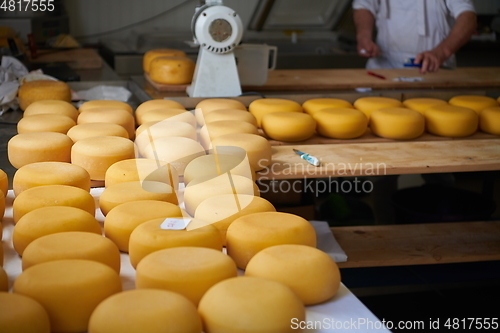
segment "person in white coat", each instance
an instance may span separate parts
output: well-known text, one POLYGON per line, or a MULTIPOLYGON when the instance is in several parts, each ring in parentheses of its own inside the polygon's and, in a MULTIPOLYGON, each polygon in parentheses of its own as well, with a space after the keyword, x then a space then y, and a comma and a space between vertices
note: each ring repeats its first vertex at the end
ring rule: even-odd
POLYGON ((472 0, 353 0, 353 17, 356 29, 357 49, 359 55, 370 58, 367 62, 367 69, 388 68, 403 68, 408 59, 414 59, 413 63, 420 66, 420 73, 435 72, 441 67, 456 68, 454 53, 460 49, 470 38, 476 30, 477 20, 472 0), (372 41, 375 27, 377 32, 376 37, 376 42, 372 41))

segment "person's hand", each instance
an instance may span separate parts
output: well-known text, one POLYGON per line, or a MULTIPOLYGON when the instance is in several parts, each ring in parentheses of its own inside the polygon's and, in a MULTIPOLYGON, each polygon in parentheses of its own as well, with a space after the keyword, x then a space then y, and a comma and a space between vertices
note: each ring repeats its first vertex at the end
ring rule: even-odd
POLYGON ((437 72, 442 64, 446 59, 445 54, 437 48, 432 50, 423 52, 417 55, 414 61, 415 64, 421 64, 420 73, 424 74, 428 72, 437 72))
POLYGON ((368 39, 359 39, 357 45, 357 51, 360 56, 367 57, 369 58, 378 56, 380 51, 378 47, 372 40, 368 39))

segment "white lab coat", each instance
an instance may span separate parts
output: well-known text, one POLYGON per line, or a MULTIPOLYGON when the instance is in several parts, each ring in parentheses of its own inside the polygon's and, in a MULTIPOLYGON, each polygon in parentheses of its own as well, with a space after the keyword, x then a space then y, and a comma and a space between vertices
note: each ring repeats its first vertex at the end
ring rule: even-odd
MULTIPOLYGON (((471 0, 353 0, 353 9, 368 9, 374 16, 376 21, 377 35, 376 42, 380 49, 380 55, 375 58, 369 58, 366 68, 403 68, 406 60, 410 58, 415 58, 417 54, 434 48, 448 35, 455 19, 464 11, 476 11, 471 0)), ((453 56, 443 62, 443 66, 451 68, 456 67, 455 57, 453 56)))

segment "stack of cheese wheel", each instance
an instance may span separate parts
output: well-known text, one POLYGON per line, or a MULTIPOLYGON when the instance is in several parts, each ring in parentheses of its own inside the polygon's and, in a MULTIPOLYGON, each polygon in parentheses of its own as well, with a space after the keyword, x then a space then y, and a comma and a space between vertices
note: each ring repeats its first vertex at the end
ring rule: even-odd
POLYGON ((463 137, 468 136, 476 132, 478 127, 479 117, 477 112, 469 108, 445 104, 447 105, 439 105, 428 108, 425 112, 426 129, 429 133, 440 136, 453 137, 463 137))
POLYGON ((342 99, 332 98, 317 98, 315 99, 310 99, 305 101, 302 105, 302 107, 307 114, 314 115, 318 111, 328 108, 354 108, 351 102, 342 99))
POLYGON ((136 121, 138 125, 142 124, 141 118, 143 114, 151 110, 160 109, 181 109, 185 110, 184 106, 180 103, 172 100, 164 99, 152 99, 142 103, 136 108, 135 113, 136 121))
POLYGON ((393 98, 383 97, 361 97, 356 100, 353 104, 355 108, 361 111, 366 115, 369 120, 371 112, 377 109, 391 107, 404 107, 401 101, 393 98))
POLYGON ((97 123, 108 123, 117 124, 123 127, 127 131, 129 138, 133 139, 135 136, 135 121, 133 115, 128 111, 122 109, 116 108, 112 108, 103 107, 99 108, 92 108, 81 112, 78 118, 77 122, 78 124, 97 123))
POLYGON ((447 103, 447 102, 441 99, 433 98, 411 98, 403 101, 403 105, 407 108, 420 112, 422 114, 424 114, 425 110, 433 106, 442 105, 448 104, 447 103))
POLYGON ((386 108, 382 108, 371 111, 370 124, 370 128, 375 135, 386 138, 398 140, 408 140, 416 138, 422 134, 425 130, 425 119, 423 115, 417 111, 405 108, 397 107, 390 107, 386 108))
POLYGON ((68 84, 62 81, 50 80, 37 80, 25 82, 19 87, 18 93, 18 97, 21 110, 26 110, 29 105, 34 102, 44 100, 60 100, 68 102, 71 102, 71 90, 68 84))
POLYGON ((212 98, 208 99, 205 99, 196 104, 195 113, 196 119, 199 125, 202 126, 206 123, 204 117, 209 113, 215 110, 228 109, 247 111, 246 106, 241 102, 237 100, 232 99, 220 98, 212 98))
POLYGON ((158 57, 173 56, 181 56, 185 57, 186 55, 183 51, 174 49, 168 49, 164 48, 162 49, 153 49, 146 52, 145 53, 143 57, 143 71, 146 73, 150 73, 151 66, 151 62, 156 58, 158 57))
POLYGON ((249 105, 249 111, 256 117, 258 127, 262 127, 262 119, 265 114, 273 113, 278 112, 293 112, 302 113, 303 109, 301 105, 294 101, 285 99, 275 98, 264 98, 252 101, 249 105))
POLYGON ((313 116, 317 123, 317 131, 320 135, 331 138, 340 139, 351 139, 356 138, 362 135, 366 132, 368 125, 368 119, 364 113, 354 108, 324 108, 314 113, 313 116))
MULTIPOLYGON (((193 140, 197 140, 197 135, 196 130, 192 125, 187 122, 168 120, 148 122, 143 124, 137 128, 135 143, 140 154, 144 155, 147 146, 157 139, 167 137, 184 137, 193 140)), ((187 110, 185 114, 191 114, 187 110)))
POLYGON ((448 102, 450 105, 468 108, 474 110, 478 114, 483 110, 490 107, 494 107, 498 106, 497 101, 493 98, 487 96, 471 95, 460 95, 451 98, 448 102))
POLYGON ((191 82, 194 73, 195 65, 194 61, 187 57, 187 56, 183 51, 172 49, 153 49, 145 53, 143 57, 143 69, 146 75, 154 82, 162 84, 172 84, 176 85, 187 84, 191 82))
POLYGON ((258 134, 257 127, 252 124, 248 122, 241 121, 235 120, 222 120, 218 121, 214 121, 209 123, 205 123, 201 128, 199 133, 200 137, 200 142, 205 149, 209 149, 211 147, 211 143, 213 139, 222 135, 234 133, 239 133, 258 134))

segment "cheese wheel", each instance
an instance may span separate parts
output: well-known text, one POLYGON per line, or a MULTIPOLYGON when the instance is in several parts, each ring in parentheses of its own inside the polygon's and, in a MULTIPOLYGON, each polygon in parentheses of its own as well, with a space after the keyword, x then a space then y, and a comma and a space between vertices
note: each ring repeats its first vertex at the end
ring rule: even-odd
POLYGON ((196 129, 191 125, 185 122, 175 121, 170 121, 165 121, 143 123, 138 129, 137 127, 135 143, 138 148, 138 151, 142 154, 149 143, 156 139, 166 137, 183 137, 194 140, 197 140, 197 136, 196 129))
POLYGON ((136 273, 136 288, 141 289, 149 288, 152 289, 162 289, 178 293, 186 297, 197 306, 200 300, 207 290, 220 281, 237 276, 237 269, 233 260, 228 256, 220 251, 209 248, 197 247, 177 247, 157 251, 150 254, 143 258, 137 266, 136 273))
MULTIPOLYGON (((0 250, 0 255, 2 255, 2 259, 0 261, 0 296, 2 292, 7 292, 9 289, 9 283, 7 274, 3 268, 2 266, 3 262, 3 250, 4 249, 0 250)), ((1 325, 2 320, 0 318, 0 330, 2 327, 2 323, 1 325)), ((1 306, 0 304, 0 308, 1 310, 1 306)), ((1 313, 0 316, 1 318, 1 313)))
POLYGON ((245 271, 245 276, 259 277, 276 281, 284 284, 292 289, 299 297, 305 305, 312 305, 324 302, 333 297, 337 292, 340 286, 340 271, 334 260, 326 253, 318 249, 309 246, 292 244, 285 244, 270 247, 262 250, 253 257, 249 262, 245 271))
POLYGON ((404 107, 403 103, 397 99, 385 97, 379 97, 363 97, 359 98, 354 102, 353 106, 357 109, 361 111, 370 119, 371 112, 377 109, 383 108, 394 107, 404 107))
POLYGON ((50 333, 51 331, 49 318, 47 312, 41 304, 29 297, 14 293, 0 292, 0 332, 19 333, 29 332, 34 333, 50 333))
POLYGON ((91 109, 97 108, 101 108, 120 109, 124 110, 131 114, 133 113, 133 109, 128 103, 120 101, 112 100, 90 100, 92 101, 87 101, 80 105, 79 109, 78 110, 80 113, 91 109))
POLYGON ((479 117, 475 111, 471 109, 463 107, 451 105, 440 105, 429 108, 425 112, 426 130, 430 133, 436 135, 450 137, 463 137, 468 136, 476 132, 478 127, 479 117))
POLYGON ((3 193, 4 196, 6 196, 9 188, 9 181, 7 173, 4 170, 0 169, 0 189, 3 193))
POLYGON ((156 58, 158 57, 169 56, 182 56, 186 57, 186 54, 182 51, 174 49, 153 49, 146 52, 143 57, 143 68, 144 72, 149 73, 150 71, 151 62, 156 58))
POLYGON ((51 206, 34 209, 20 218, 15 227, 12 238, 15 250, 21 255, 29 244, 39 238, 48 235, 62 232, 77 231, 87 232, 101 235, 102 231, 98 221, 94 217, 93 215, 79 208, 63 206, 51 206))
POLYGON ((318 111, 328 108, 354 108, 351 102, 342 99, 332 98, 316 98, 314 99, 310 99, 305 101, 302 105, 302 107, 307 114, 314 115, 318 111))
POLYGON ((234 133, 239 133, 258 134, 257 127, 249 123, 235 120, 223 120, 207 123, 200 129, 200 142, 205 149, 209 149, 212 140, 217 137, 222 135, 234 133))
POLYGON ((370 127, 373 133, 378 136, 398 140, 410 140, 419 137, 425 130, 425 119, 423 115, 417 111, 404 108, 382 108, 372 111, 370 119, 370 127))
POLYGON ((135 120, 133 116, 127 111, 120 109, 97 108, 93 108, 79 114, 77 124, 96 123, 112 123, 117 124, 123 127, 128 132, 129 138, 134 139, 135 135, 135 120))
POLYGON ((153 100, 149 100, 142 103, 136 108, 135 112, 136 120, 138 120, 142 114, 148 111, 156 109, 185 109, 185 107, 180 103, 172 100, 166 99, 151 99, 153 100))
POLYGON ((207 332, 255 333, 276 332, 296 332, 292 325, 295 321, 299 323, 304 322, 306 318, 306 311, 301 301, 289 287, 275 281, 253 277, 236 277, 221 282, 208 290, 200 302, 198 310, 202 318, 204 327, 207 332))
POLYGON ((144 112, 140 116, 136 114, 137 124, 140 125, 152 122, 170 121, 183 122, 187 123, 196 128, 196 119, 193 113, 183 109, 164 108, 162 109, 154 109, 144 112))
POLYGON ((111 123, 87 123, 83 124, 76 125, 69 129, 66 134, 72 139, 73 143, 86 138, 101 136, 113 136, 122 137, 127 139, 129 138, 129 134, 126 129, 122 126, 117 124, 111 123))
POLYGON ((76 122, 79 114, 78 110, 70 103, 65 101, 59 100, 42 100, 31 103, 23 112, 23 117, 27 117, 32 115, 43 114, 55 114, 64 115, 69 117, 76 122))
POLYGON ((195 62, 189 58, 184 56, 160 56, 162 57, 157 57, 151 61, 150 66, 149 76, 152 81, 162 84, 177 85, 189 84, 192 80, 195 68, 195 62))
POLYGON ((360 110, 349 108, 325 108, 314 113, 313 116, 317 123, 317 131, 320 135, 331 138, 340 139, 353 139, 361 136, 366 132, 368 125, 368 118, 360 110))
POLYGON ((223 174, 216 177, 199 177, 192 180, 186 187, 184 191, 184 202, 187 213, 193 217, 199 204, 210 197, 221 194, 240 194, 259 195, 259 190, 256 184, 253 180, 243 176, 223 174))
POLYGON ((487 108, 481 111, 479 115, 479 126, 480 130, 487 133, 496 135, 500 135, 500 106, 498 107, 493 107, 487 108))
POLYGON ((424 115, 425 110, 432 106, 443 105, 447 104, 447 102, 443 100, 435 98, 410 98, 412 99, 407 99, 403 101, 403 105, 408 108, 419 112, 424 115))
POLYGON ((89 232, 75 231, 69 232, 60 232, 40 237, 34 240, 23 250, 22 265, 23 270, 35 265, 45 262, 57 260, 70 259, 81 259, 97 261, 106 265, 113 269, 119 274, 120 272, 120 253, 117 247, 111 240, 100 235, 89 232))
POLYGON ((200 333, 202 330, 202 325, 200 317, 195 306, 188 300, 179 294, 163 290, 154 290, 143 289, 139 290, 130 290, 115 294, 111 296, 99 304, 90 316, 88 333, 108 333, 112 332, 131 333, 139 333, 143 332, 152 333, 200 333))
POLYGON ((219 109, 217 110, 213 110, 205 114, 204 118, 205 124, 210 123, 215 121, 228 120, 234 120, 242 122, 247 122, 257 127, 257 122, 255 117, 249 112, 245 110, 231 109, 219 109))
POLYGON ((30 297, 41 304, 49 315, 51 331, 56 332, 87 332, 88 322, 92 313, 99 303, 110 296, 122 290, 120 276, 108 266, 95 261, 85 260, 56 260, 35 265, 22 272, 15 281, 13 289, 14 293, 30 297))
POLYGON ((18 97, 21 110, 25 111, 31 103, 42 100, 60 100, 68 102, 71 102, 71 90, 68 84, 62 81, 50 80, 36 80, 26 82, 21 85, 18 90, 18 97))
POLYGON ((204 116, 209 113, 215 110, 224 109, 230 109, 241 110, 246 111, 247 109, 245 105, 241 102, 237 100, 233 99, 223 98, 208 98, 201 101, 196 104, 195 109, 195 113, 196 119, 199 125, 203 126, 205 123, 204 116))
POLYGON ((128 181, 114 184, 110 186, 106 187, 99 198, 99 207, 104 216, 106 216, 110 210, 117 206, 126 202, 141 200, 157 200, 178 204, 178 200, 176 194, 171 185, 162 182, 154 181, 128 181))
POLYGON ((261 126, 265 134, 272 139, 282 141, 294 142, 306 140, 314 135, 316 127, 316 122, 312 116, 306 113, 290 112, 276 112, 272 113, 268 113, 263 116, 261 120, 261 126))
POLYGON ((35 132, 56 132, 66 134, 70 128, 76 125, 75 121, 69 117, 64 115, 56 114, 40 114, 34 115, 28 117, 24 117, 20 119, 17 125, 17 132, 21 134, 22 133, 35 132))
POLYGON ((184 215, 179 206, 168 202, 155 200, 137 200, 123 203, 110 210, 106 216, 104 222, 104 230, 105 236, 114 242, 118 247, 120 251, 128 252, 130 235, 137 226, 143 223, 157 218, 178 217, 184 215))
POLYGON ((239 268, 244 269, 251 258, 260 251, 271 246, 285 244, 298 244, 316 247, 316 235, 314 227, 306 220, 299 216, 288 213, 276 212, 259 212, 242 216, 233 221, 227 230, 226 237, 226 246, 228 255, 231 256, 239 268))
POLYGON ((142 223, 135 228, 130 235, 129 248, 129 256, 131 264, 135 268, 143 258, 152 253, 163 249, 179 247, 205 247, 220 251, 222 251, 222 240, 219 231, 215 227, 200 220, 192 219, 187 229, 178 230, 162 229, 161 226, 165 219, 159 218, 142 223))
POLYGON ((487 96, 467 95, 461 95, 453 97, 448 101, 450 105, 458 106, 468 108, 473 110, 479 114, 483 110, 490 107, 496 107, 500 104, 493 98, 487 96))
POLYGON ((222 235, 224 244, 226 244, 226 237, 227 229, 233 221, 242 216, 259 212, 275 212, 276 210, 274 206, 267 200, 258 196, 243 194, 223 194, 210 197, 201 202, 196 209, 194 217, 210 223, 218 229, 222 235))
POLYGON ((113 136, 102 136, 100 137, 92 137, 80 140, 75 143, 71 150, 71 163, 79 166, 85 169, 89 173, 92 180, 105 180, 105 174, 108 168, 115 163, 122 160, 134 158, 135 156, 135 151, 133 142, 125 138, 113 136))
POLYGON ((251 168, 256 172, 264 169, 271 164, 272 158, 272 151, 271 144, 263 137, 259 135, 244 133, 234 133, 220 136, 212 140, 212 147, 216 148, 223 146, 234 146, 242 148, 246 151, 251 168))
POLYGON ((279 112, 295 112, 302 113, 303 109, 301 105, 294 101, 285 99, 275 98, 264 98, 255 100, 250 103, 248 108, 250 112, 254 115, 257 121, 258 127, 262 127, 262 118, 265 114, 279 112))

